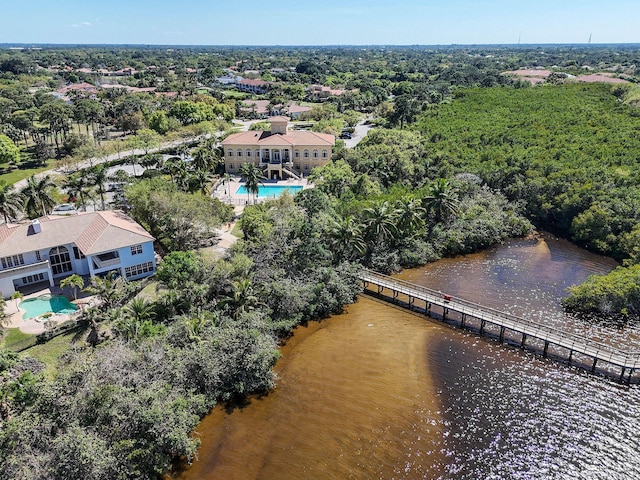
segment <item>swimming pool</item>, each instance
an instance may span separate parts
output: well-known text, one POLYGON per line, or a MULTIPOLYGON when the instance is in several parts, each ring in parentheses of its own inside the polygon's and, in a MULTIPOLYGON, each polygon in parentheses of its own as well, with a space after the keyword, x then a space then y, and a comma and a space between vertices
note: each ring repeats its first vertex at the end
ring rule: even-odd
MULTIPOLYGON (((289 190, 290 194, 294 194, 303 189, 303 186, 294 186, 272 185, 259 185, 258 198, 276 198, 280 196, 285 190, 289 190)), ((244 184, 236 191, 236 195, 247 195, 247 191, 244 184)))
POLYGON ((56 296, 45 294, 38 297, 22 301, 19 305, 20 308, 24 310, 23 320, 34 318, 48 312, 59 314, 71 314, 78 310, 78 307, 70 302, 65 296, 56 296))

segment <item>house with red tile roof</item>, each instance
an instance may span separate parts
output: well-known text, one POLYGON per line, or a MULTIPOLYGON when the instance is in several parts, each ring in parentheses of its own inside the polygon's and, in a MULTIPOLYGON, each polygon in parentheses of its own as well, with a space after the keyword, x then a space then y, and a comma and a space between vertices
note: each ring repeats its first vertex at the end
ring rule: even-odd
POLYGON ((302 175, 307 175, 313 168, 324 165, 330 161, 335 140, 335 135, 306 131, 289 131, 288 126, 290 118, 282 116, 269 117, 271 125, 270 131, 253 131, 233 133, 221 142, 224 152, 225 169, 227 173, 238 174, 243 163, 253 163, 259 166, 264 172, 266 177, 270 179, 281 179, 291 177, 298 178, 302 175))
POLYGON ((8 298, 18 289, 41 282, 50 286, 73 274, 84 276, 104 275, 112 271, 129 280, 139 279, 152 274, 156 268, 153 238, 145 229, 121 211, 97 211, 65 216, 50 215, 25 223, 0 225, 0 291, 4 298, 8 298))
POLYGON ((236 88, 240 91, 251 93, 260 94, 264 94, 268 92, 269 87, 270 83, 259 79, 243 79, 236 82, 236 88))
POLYGON ((279 116, 285 114, 294 120, 301 116, 303 113, 311 111, 311 107, 300 105, 290 101, 286 106, 276 105, 270 110, 269 109, 270 100, 246 100, 242 102, 240 109, 240 113, 250 118, 267 118, 270 116, 279 116))
POLYGON ((63 87, 57 90, 57 92, 64 95, 71 91, 75 91, 89 94, 94 95, 98 93, 98 88, 91 84, 84 82, 79 83, 70 84, 63 87))

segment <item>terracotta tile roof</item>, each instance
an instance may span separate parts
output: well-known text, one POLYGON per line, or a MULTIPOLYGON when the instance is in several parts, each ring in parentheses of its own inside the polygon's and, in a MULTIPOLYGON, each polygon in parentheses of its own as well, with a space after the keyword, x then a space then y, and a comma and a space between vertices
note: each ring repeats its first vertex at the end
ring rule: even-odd
POLYGON ((259 132, 251 131, 249 132, 240 132, 229 135, 226 139, 221 142, 223 146, 228 145, 266 146, 273 145, 289 145, 293 146, 300 145, 306 146, 307 145, 332 146, 336 143, 333 135, 307 131, 291 131, 284 134, 273 134, 270 132, 259 132))
POLYGON ((591 75, 578 76, 577 79, 578 81, 590 83, 598 82, 607 83, 631 83, 626 80, 609 76, 608 74, 589 74, 591 75))
POLYGON ((4 224, 0 225, 0 245, 14 233, 15 233, 16 229, 19 225, 15 224, 4 224))
POLYGON ((265 86, 269 84, 268 82, 262 80, 256 79, 244 79, 236 83, 240 84, 256 86, 265 86))
POLYGON ((73 243, 77 246, 83 254, 88 255, 99 253, 153 240, 154 238, 138 224, 122 212, 114 211, 80 213, 70 216, 50 216, 38 218, 42 229, 40 233, 35 234, 30 223, 15 225, 0 225, 0 250, 3 256, 48 249, 61 245, 73 243))

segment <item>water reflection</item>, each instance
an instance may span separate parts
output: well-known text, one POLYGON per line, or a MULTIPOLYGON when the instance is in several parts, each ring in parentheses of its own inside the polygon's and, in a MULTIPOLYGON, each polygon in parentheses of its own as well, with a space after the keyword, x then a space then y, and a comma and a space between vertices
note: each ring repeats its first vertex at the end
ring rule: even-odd
MULTIPOLYGON (((345 314, 297 330, 283 350, 283 357, 276 367, 281 379, 275 391, 230 414, 217 409, 196 430, 203 440, 199 461, 179 477, 185 479, 365 479, 374 478, 397 479, 640 479, 640 387, 626 387, 565 365, 412 315, 400 309, 364 297, 345 314)), ((568 285, 580 282, 591 273, 604 273, 615 267, 615 262, 580 250, 565 242, 546 236, 540 240, 517 240, 481 254, 446 260, 401 274, 405 279, 513 313, 535 315, 541 321, 608 338, 631 350, 637 347, 637 332, 633 327, 620 330, 601 324, 591 324, 563 315, 558 299, 568 285)))

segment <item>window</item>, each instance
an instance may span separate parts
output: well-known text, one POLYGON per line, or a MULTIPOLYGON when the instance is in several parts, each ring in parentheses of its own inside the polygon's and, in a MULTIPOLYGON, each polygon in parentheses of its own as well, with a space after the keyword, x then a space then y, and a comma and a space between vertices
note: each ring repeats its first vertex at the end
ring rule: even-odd
POLYGON ((35 283, 44 280, 44 276, 43 272, 38 274, 30 275, 26 277, 22 277, 21 279, 23 285, 35 283))
POLYGON ((300 156, 300 152, 299 150, 295 150, 295 158, 299 158, 300 156))
POLYGON ((313 158, 318 158, 318 152, 317 150, 313 150, 313 158))
POLYGON ((251 157, 252 155, 252 151, 249 149, 246 150, 246 155, 247 157, 251 157))
POLYGON ((10 256, 6 257, 3 257, 1 260, 2 266, 4 269, 16 267, 25 264, 22 253, 17 255, 10 256))
POLYGON ((232 170, 230 171, 234 170, 234 165, 235 164, 231 163, 229 165, 229 170, 232 170))
POLYGON ((37 261, 41 261, 41 255, 39 250, 37 250, 35 251, 36 259, 37 261))
POLYGON ((327 150, 323 150, 322 153, 322 158, 327 158, 328 154, 327 150))
POLYGON ((125 268, 125 276, 128 278, 138 276, 149 272, 153 272, 153 262, 146 262, 141 264, 125 268))
POLYGON ((142 254, 143 252, 142 245, 140 244, 136 245, 134 245, 130 247, 131 251, 131 254, 134 255, 142 254))
POLYGON ((241 149, 238 149, 237 151, 237 155, 238 157, 242 157, 243 154, 241 149))
POLYGON ((86 257, 79 251, 78 247, 73 246, 74 258, 77 259, 82 259, 86 257))
POLYGON ((309 170, 309 166, 310 165, 306 164, 305 163, 304 168, 305 171, 309 170))
POLYGON ((67 248, 62 246, 52 248, 49 252, 49 259, 51 268, 54 275, 56 275, 67 272, 71 271, 72 267, 69 252, 67 248))
POLYGON ((308 150, 304 150, 303 156, 305 157, 303 158, 309 158, 309 152, 308 150))
POLYGON ((232 157, 233 155, 233 150, 229 149, 227 153, 227 155, 228 157, 232 157))
POLYGON ((255 157, 258 158, 260 157, 260 151, 261 150, 257 149, 255 151, 255 157))

